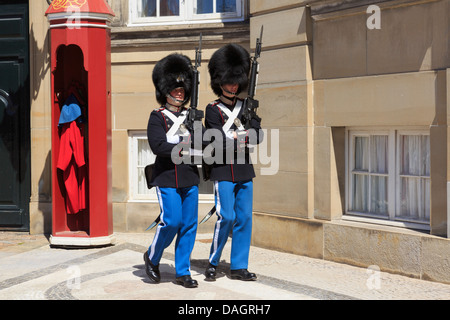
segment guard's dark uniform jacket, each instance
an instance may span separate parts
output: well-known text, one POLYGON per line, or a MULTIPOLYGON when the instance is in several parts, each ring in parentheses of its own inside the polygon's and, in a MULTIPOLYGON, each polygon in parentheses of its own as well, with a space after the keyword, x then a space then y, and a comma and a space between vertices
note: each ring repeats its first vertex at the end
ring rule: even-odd
POLYGON ((147 133, 149 144, 152 151, 156 156, 155 163, 150 184, 153 186, 175 188, 182 188, 194 186, 199 184, 199 172, 196 165, 190 165, 182 163, 177 165, 172 162, 171 156, 172 150, 176 145, 167 141, 166 134, 173 125, 173 121, 163 113, 163 110, 167 110, 173 114, 178 118, 182 112, 174 112, 164 107, 152 111, 148 122, 147 133))
MULTIPOLYGON (((259 122, 254 119, 252 119, 251 125, 254 130, 249 130, 247 137, 245 151, 245 161, 243 164, 241 159, 238 165, 238 143, 236 139, 234 139, 234 143, 229 143, 231 139, 226 134, 222 129, 228 120, 228 115, 220 108, 228 108, 229 111, 233 112, 238 103, 243 103, 243 101, 239 99, 235 99, 235 102, 231 105, 226 103, 219 99, 218 99, 206 106, 205 119, 205 123, 206 129, 214 128, 222 131, 224 144, 223 145, 223 162, 220 164, 214 163, 211 168, 210 179, 212 181, 228 181, 235 182, 251 180, 255 177, 254 169, 250 157, 250 151, 248 147, 248 142, 259 144, 263 138, 263 132, 259 122), (228 148, 233 148, 232 152, 225 150, 228 148), (249 134, 253 137, 249 139, 249 134)), ((237 116, 240 120, 244 108, 241 108, 237 116)), ((229 130, 236 130, 237 126, 233 123, 229 130)))

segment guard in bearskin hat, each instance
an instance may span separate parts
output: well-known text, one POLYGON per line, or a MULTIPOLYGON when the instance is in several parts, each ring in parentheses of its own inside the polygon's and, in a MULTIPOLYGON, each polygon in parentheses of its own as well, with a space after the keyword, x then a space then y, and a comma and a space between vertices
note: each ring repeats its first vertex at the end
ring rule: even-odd
POLYGON ((210 252, 209 265, 205 271, 206 281, 212 281, 216 280, 216 270, 225 244, 232 230, 232 238, 230 275, 231 279, 248 280, 256 280, 256 275, 248 271, 248 264, 252 225, 253 178, 256 176, 253 167, 250 161, 248 144, 250 135, 254 135, 253 143, 259 143, 261 127, 260 122, 255 119, 251 120, 251 129, 245 130, 240 123, 243 110, 243 100, 237 96, 247 89, 250 64, 250 57, 248 52, 241 46, 234 44, 228 44, 216 51, 211 58, 208 67, 211 79, 211 86, 218 99, 212 102, 206 107, 205 118, 206 129, 214 128, 221 131, 223 135, 223 163, 213 163, 210 174, 210 180, 214 182, 216 211, 218 218, 215 227, 213 240, 210 252), (245 161, 237 161, 239 150, 245 153, 245 161), (233 148, 232 153, 228 148, 233 148))
POLYGON ((190 256, 194 246, 197 228, 198 214, 198 195, 199 173, 196 165, 176 164, 172 161, 172 151, 181 141, 186 132, 182 128, 187 112, 184 107, 190 99, 193 79, 193 71, 191 62, 189 58, 180 54, 171 54, 158 62, 155 66, 152 76, 156 92, 156 98, 161 107, 151 113, 148 123, 147 134, 151 150, 156 156, 149 185, 155 186, 161 211, 160 220, 153 241, 148 250, 144 254, 146 272, 152 282, 159 283, 160 279, 159 263, 165 248, 169 246, 176 235, 177 237, 175 248, 175 262, 176 278, 175 282, 189 288, 197 287, 197 282, 190 277, 190 256))

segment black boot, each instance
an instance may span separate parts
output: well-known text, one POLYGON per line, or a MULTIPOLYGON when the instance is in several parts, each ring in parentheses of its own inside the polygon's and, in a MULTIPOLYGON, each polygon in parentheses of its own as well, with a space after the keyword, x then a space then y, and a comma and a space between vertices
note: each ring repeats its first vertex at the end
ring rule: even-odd
POLYGON ((248 281, 256 280, 257 278, 256 274, 248 272, 248 270, 246 269, 239 269, 237 270, 231 270, 230 275, 231 279, 235 279, 239 280, 248 281))
POLYGON ((205 274, 205 281, 216 281, 216 266, 215 266, 210 263, 205 271, 204 276, 205 274))
POLYGON ((190 275, 184 275, 186 276, 182 276, 175 279, 175 281, 177 284, 182 285, 186 288, 194 288, 198 286, 198 282, 196 280, 192 279, 190 275))
POLYGON ((155 283, 159 283, 161 279, 160 275, 159 266, 159 265, 156 266, 152 264, 149 258, 148 253, 149 252, 145 252, 144 254, 145 268, 147 274, 150 280, 155 283))

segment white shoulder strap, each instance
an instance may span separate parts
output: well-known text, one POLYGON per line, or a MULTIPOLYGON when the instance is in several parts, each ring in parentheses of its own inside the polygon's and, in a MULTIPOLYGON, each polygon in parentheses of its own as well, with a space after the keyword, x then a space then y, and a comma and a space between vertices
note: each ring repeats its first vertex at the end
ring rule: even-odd
MULTIPOLYGON (((237 117, 242 107, 242 101, 238 100, 232 112, 231 110, 230 110, 225 106, 221 103, 218 104, 218 107, 227 115, 228 119, 224 125, 223 130, 226 134, 230 129, 231 127, 234 123, 234 121, 237 117)), ((241 124, 238 129, 240 130, 244 130, 243 126, 241 124)))
POLYGON ((184 121, 185 120, 187 115, 187 111, 183 111, 180 115, 181 116, 177 117, 172 113, 166 109, 165 108, 162 112, 173 122, 173 124, 169 131, 166 134, 166 136, 170 138, 171 137, 175 136, 180 126, 184 121))

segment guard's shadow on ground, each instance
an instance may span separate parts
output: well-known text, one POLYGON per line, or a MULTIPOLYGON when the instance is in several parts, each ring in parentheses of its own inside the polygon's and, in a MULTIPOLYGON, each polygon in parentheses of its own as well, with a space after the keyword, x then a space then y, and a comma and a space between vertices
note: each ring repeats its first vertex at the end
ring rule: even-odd
MULTIPOLYGON (((195 259, 191 260, 191 270, 203 275, 205 271, 209 264, 209 260, 207 259, 195 259)), ((216 279, 222 278, 223 277, 228 276, 230 267, 230 264, 222 260, 216 269, 216 279)))
MULTIPOLYGON (((167 264, 161 263, 160 265, 161 283, 164 283, 173 282, 175 277, 175 268, 173 264, 167 264)), ((141 263, 143 264, 133 266, 136 270, 133 271, 133 275, 134 275, 140 278, 142 282, 151 284, 155 284, 149 278, 146 273, 145 268, 145 263, 141 263)))
MULTIPOLYGON (((175 271, 175 266, 174 262, 169 264, 165 263, 160 263, 161 283, 174 282, 176 272, 175 271)), ((209 264, 208 259, 192 259, 191 262, 191 271, 193 276, 198 275, 203 275, 205 271, 209 264)), ((139 278, 145 283, 155 284, 148 277, 145 270, 145 264, 143 261, 142 264, 134 265, 135 269, 132 274, 139 278)), ((216 270, 217 274, 215 279, 219 279, 226 276, 228 277, 230 268, 230 264, 222 260, 216 270)))

